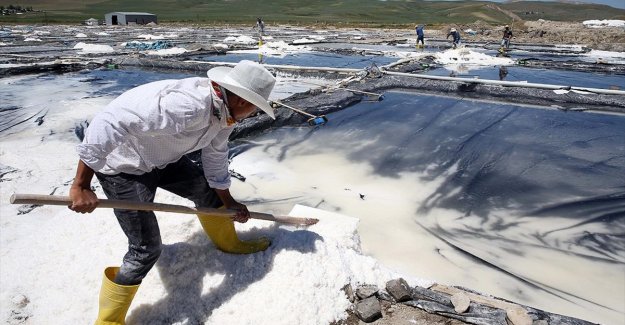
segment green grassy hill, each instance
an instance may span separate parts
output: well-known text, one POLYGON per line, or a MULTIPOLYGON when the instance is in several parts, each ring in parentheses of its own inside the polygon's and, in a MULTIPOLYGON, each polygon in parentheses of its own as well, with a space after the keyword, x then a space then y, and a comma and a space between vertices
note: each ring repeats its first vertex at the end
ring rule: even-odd
POLYGON ((319 0, 315 1, 285 0, 264 1, 259 0, 68 0, 0 0, 0 6, 17 5, 40 11, 25 13, 21 15, 0 16, 0 23, 72 23, 79 22, 91 17, 103 19, 105 13, 115 11, 132 11, 149 12, 158 15, 159 22, 180 22, 206 24, 219 23, 253 23, 256 17, 262 17, 268 23, 388 26, 412 25, 418 22, 430 24, 469 23, 479 20, 493 24, 508 23, 515 14, 523 19, 533 20, 540 19, 575 21, 589 19, 625 19, 625 10, 599 5, 581 5, 553 2, 517 2, 501 4, 490 2, 464 1, 449 2, 445 1, 397 0, 382 1, 378 0, 319 0))

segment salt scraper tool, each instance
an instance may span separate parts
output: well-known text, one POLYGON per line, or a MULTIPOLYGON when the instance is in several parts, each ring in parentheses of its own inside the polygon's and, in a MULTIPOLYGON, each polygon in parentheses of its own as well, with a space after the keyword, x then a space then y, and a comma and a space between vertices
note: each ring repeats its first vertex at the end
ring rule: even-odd
MULTIPOLYGON (((232 217, 236 215, 237 210, 220 209, 197 207, 198 208, 179 205, 144 202, 137 202, 121 200, 115 200, 99 199, 99 203, 97 208, 108 208, 132 210, 156 211, 191 214, 208 214, 217 217, 232 217)), ((59 205, 62 206, 68 206, 72 204, 72 200, 67 196, 40 195, 34 194, 13 194, 10 199, 11 204, 59 205)), ((302 225, 306 226, 315 224, 320 220, 312 218, 306 218, 287 216, 277 216, 266 213, 250 212, 250 218, 270 221, 293 225, 302 225)))
POLYGON ((328 120, 326 116, 325 115, 317 116, 291 106, 285 104, 280 102, 277 102, 273 101, 271 105, 275 107, 279 106, 283 106, 308 117, 307 123, 312 126, 322 125, 328 122, 328 120))

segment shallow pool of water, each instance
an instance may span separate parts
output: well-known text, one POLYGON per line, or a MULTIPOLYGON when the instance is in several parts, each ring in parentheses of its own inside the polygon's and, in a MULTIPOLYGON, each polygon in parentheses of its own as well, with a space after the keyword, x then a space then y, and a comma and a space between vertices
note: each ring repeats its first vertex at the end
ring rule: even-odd
POLYGON ((554 69, 531 68, 520 66, 483 66, 479 67, 461 66, 456 66, 453 72, 444 68, 435 69, 424 72, 424 74, 442 76, 475 77, 482 79, 514 81, 526 81, 532 83, 541 83, 568 86, 614 89, 622 89, 625 84, 625 75, 610 74, 595 72, 585 72, 554 69))
POLYGON ((226 62, 238 62, 241 60, 250 60, 267 64, 284 65, 292 65, 322 67, 349 68, 364 68, 369 66, 373 63, 380 65, 385 65, 396 61, 399 59, 390 57, 380 56, 342 55, 333 53, 317 52, 300 52, 302 53, 287 54, 283 56, 260 55, 253 53, 229 53, 225 55, 205 55, 194 57, 195 60, 226 62))

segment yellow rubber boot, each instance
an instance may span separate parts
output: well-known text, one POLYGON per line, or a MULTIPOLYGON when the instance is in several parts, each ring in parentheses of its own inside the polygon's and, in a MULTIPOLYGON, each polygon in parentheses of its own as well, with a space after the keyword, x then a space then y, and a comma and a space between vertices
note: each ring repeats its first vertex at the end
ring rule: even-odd
POLYGON ((228 253, 239 254, 249 254, 263 251, 268 248, 271 242, 267 237, 261 237, 255 240, 249 241, 241 241, 238 237, 235 230, 234 223, 231 219, 202 214, 197 215, 204 230, 207 235, 211 239, 218 249, 228 253))
POLYGON ((125 285, 119 285, 113 282, 113 280, 119 270, 119 267, 107 267, 104 272, 104 276, 100 293, 99 302, 99 312, 95 325, 124 325, 126 314, 135 295, 140 285, 133 285, 129 286, 125 285))

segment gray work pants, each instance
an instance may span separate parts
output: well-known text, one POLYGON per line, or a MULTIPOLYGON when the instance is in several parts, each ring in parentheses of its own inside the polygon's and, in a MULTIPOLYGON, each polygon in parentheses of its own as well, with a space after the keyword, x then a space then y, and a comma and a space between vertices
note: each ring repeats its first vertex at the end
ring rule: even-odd
MULTIPOLYGON (((161 169, 155 169, 150 172, 139 175, 134 175, 122 173, 115 175, 107 175, 95 173, 108 199, 146 202, 153 202, 156 190, 159 187, 193 201, 197 207, 220 207, 222 203, 214 190, 208 186, 202 168, 193 163, 189 158, 183 157, 179 161, 172 163, 161 169)), ((114 282, 121 285, 134 285, 139 284, 156 262, 161 252, 161 239, 159 227, 155 215, 152 211, 141 211, 114 209, 114 213, 121 227, 128 239, 128 251, 124 256, 122 264, 114 282)))

